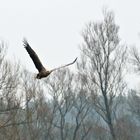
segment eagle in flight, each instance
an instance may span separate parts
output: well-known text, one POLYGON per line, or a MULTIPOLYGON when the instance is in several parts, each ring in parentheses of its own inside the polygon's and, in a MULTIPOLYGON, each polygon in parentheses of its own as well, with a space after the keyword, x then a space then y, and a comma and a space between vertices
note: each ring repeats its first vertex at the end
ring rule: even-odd
POLYGON ((77 58, 72 62, 68 64, 55 68, 51 70, 46 70, 42 63, 41 62, 38 56, 35 52, 30 46, 26 39, 24 39, 23 42, 23 44, 25 48, 32 60, 35 66, 39 72, 36 76, 37 79, 45 78, 46 77, 52 73, 52 72, 61 68, 63 68, 73 64, 76 62, 77 58))

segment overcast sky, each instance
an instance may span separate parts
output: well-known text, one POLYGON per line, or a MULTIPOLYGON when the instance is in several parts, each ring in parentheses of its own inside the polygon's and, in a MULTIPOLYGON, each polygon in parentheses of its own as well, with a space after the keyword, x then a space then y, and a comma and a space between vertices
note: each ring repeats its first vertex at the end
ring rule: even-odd
POLYGON ((129 45, 134 45, 140 46, 140 37, 137 35, 140 31, 140 0, 0 0, 0 39, 4 40, 8 45, 9 49, 8 53, 8 57, 13 60, 13 56, 17 59, 19 59, 23 65, 25 65, 28 70, 32 72, 37 72, 32 62, 29 58, 26 52, 23 47, 22 43, 23 37, 26 37, 28 41, 32 47, 38 54, 44 65, 50 68, 63 64, 73 60, 73 59, 81 54, 78 48, 82 41, 81 34, 82 30, 89 21, 96 21, 102 19, 102 11, 103 7, 107 7, 115 12, 115 19, 116 23, 120 26, 120 36, 123 42, 129 45))

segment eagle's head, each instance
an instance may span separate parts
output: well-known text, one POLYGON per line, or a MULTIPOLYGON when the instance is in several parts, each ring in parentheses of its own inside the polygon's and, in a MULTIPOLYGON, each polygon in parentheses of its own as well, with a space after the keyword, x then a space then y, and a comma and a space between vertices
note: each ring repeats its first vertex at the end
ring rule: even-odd
POLYGON ((51 74, 52 71, 43 71, 39 73, 36 75, 37 80, 38 79, 44 78, 51 74))
POLYGON ((41 77, 39 73, 36 75, 36 79, 41 79, 41 77))

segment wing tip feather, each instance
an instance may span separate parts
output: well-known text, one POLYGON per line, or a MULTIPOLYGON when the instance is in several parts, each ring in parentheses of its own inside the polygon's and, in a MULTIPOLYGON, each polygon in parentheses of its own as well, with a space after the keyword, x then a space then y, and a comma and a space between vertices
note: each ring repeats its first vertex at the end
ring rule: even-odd
POLYGON ((23 41, 24 48, 27 48, 29 45, 27 40, 24 36, 23 41))

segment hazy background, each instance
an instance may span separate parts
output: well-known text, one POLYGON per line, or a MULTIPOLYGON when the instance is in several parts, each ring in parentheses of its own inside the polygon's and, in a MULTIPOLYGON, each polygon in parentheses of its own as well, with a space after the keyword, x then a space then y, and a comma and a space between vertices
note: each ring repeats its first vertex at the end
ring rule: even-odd
MULTIPOLYGON (((9 48, 7 56, 11 59, 19 59, 23 65, 25 65, 28 70, 34 73, 37 72, 33 64, 28 55, 24 49, 22 41, 25 36, 28 41, 33 48, 38 54, 44 65, 50 68, 61 65, 73 60, 73 59, 81 54, 78 47, 82 42, 81 31, 89 21, 96 21, 102 19, 102 11, 103 7, 113 10, 115 14, 115 19, 116 23, 120 26, 120 37, 124 43, 127 43, 129 45, 135 45, 140 48, 140 38, 138 34, 140 31, 140 4, 139 0, 90 0, 11 0, 0 0, 0 39, 4 40, 7 44, 9 48)), ((132 75, 127 78, 133 88, 138 81, 138 77, 136 81, 132 75)))

